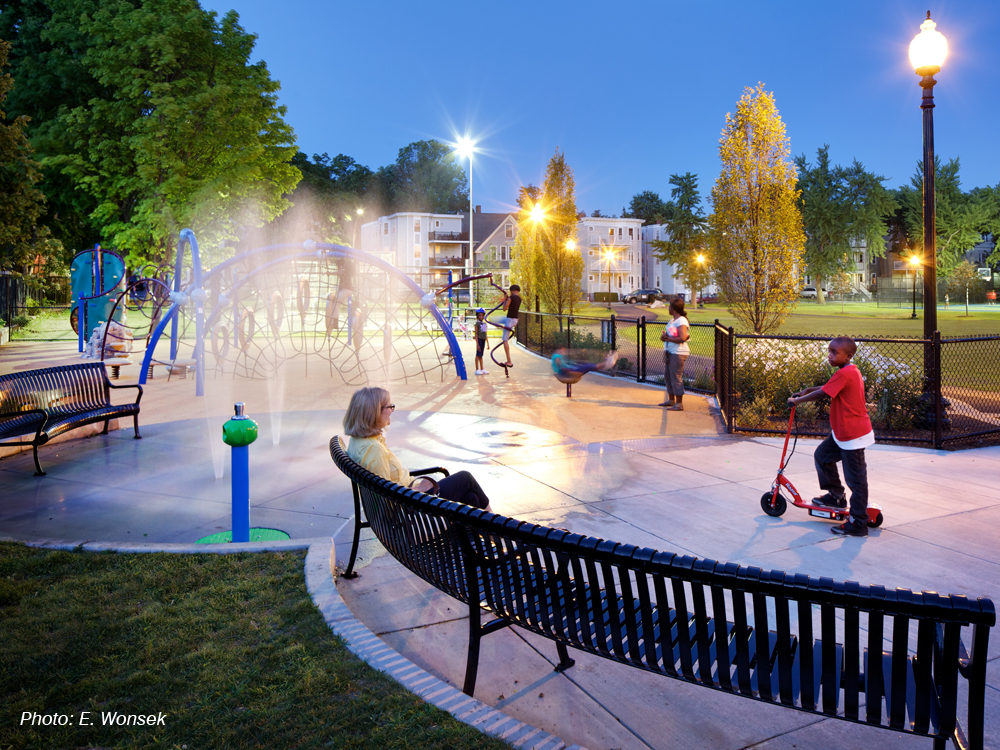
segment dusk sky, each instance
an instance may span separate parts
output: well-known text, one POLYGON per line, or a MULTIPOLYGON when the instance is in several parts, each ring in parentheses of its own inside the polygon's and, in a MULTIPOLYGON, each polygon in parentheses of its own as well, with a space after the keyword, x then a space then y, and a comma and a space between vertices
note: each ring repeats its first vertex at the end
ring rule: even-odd
POLYGON ((706 197, 719 173, 718 138, 745 87, 762 82, 774 95, 795 155, 814 157, 817 148, 828 142, 833 162, 847 165, 855 158, 897 187, 908 183, 921 156, 921 90, 906 53, 928 9, 950 47, 935 90, 935 147, 941 159, 960 157, 963 188, 1000 184, 1000 85, 1000 0, 903 0, 748 2, 503 2, 497 3, 286 0, 205 0, 204 5, 221 13, 235 8, 245 29, 260 36, 255 51, 282 86, 280 97, 302 152, 346 154, 374 170, 395 160, 399 149, 412 141, 472 136, 481 150, 474 160, 474 202, 490 212, 511 209, 521 183, 541 184, 547 161, 558 147, 575 171, 578 210, 618 214, 636 192, 654 190, 667 200, 671 173, 695 172, 706 197))

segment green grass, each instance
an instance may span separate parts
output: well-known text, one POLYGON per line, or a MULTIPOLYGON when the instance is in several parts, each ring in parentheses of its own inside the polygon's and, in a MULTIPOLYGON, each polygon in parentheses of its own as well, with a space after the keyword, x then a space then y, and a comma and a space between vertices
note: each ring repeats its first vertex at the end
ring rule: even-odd
POLYGON ((0 748, 90 747, 249 748, 504 748, 505 744, 483 735, 409 693, 389 677, 363 664, 331 633, 305 590, 302 552, 220 555, 121 554, 37 550, 13 543, 0 543, 0 697, 6 719, 0 723, 0 748), (102 727, 102 712, 167 715, 164 727, 102 727), (24 711, 73 716, 73 726, 20 726, 24 711), (89 711, 93 726, 78 726, 82 711, 89 711))

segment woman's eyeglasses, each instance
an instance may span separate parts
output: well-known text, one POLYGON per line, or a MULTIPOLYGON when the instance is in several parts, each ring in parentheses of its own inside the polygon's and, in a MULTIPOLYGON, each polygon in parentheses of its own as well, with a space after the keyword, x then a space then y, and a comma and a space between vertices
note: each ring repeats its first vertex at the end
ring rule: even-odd
POLYGON ((388 404, 390 405, 382 406, 383 410, 385 409, 389 409, 393 411, 396 408, 394 404, 388 404))

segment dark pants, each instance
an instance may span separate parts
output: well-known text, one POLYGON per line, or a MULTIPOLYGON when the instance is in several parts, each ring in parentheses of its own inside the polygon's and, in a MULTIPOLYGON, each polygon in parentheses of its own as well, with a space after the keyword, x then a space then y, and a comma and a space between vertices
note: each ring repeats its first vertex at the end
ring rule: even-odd
POLYGON ((856 523, 867 523, 868 493, 867 470, 864 448, 855 450, 846 450, 839 447, 831 435, 826 438, 816 449, 814 456, 820 487, 834 495, 841 496, 845 495, 845 490, 840 478, 836 463, 842 461, 846 483, 851 490, 850 505, 850 514, 856 523))
POLYGON ((460 502, 483 510, 491 502, 472 474, 467 471, 459 471, 439 481, 439 497, 455 502, 460 502))

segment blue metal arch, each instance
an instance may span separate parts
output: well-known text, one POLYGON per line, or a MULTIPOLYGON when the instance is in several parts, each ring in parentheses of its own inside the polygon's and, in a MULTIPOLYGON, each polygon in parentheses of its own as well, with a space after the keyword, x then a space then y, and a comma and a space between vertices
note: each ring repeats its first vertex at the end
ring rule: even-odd
POLYGON ((144 357, 139 380, 140 384, 145 384, 155 348, 168 323, 172 323, 171 346, 171 359, 176 358, 177 344, 178 312, 183 304, 193 300, 196 307, 196 337, 194 358, 196 363, 196 396, 204 396, 204 332, 212 326, 222 309, 230 300, 220 299, 205 321, 204 302, 206 295, 203 284, 220 275, 229 268, 252 257, 277 250, 301 250, 287 254, 253 270, 231 288, 236 289, 260 271, 277 263, 299 258, 352 258, 361 260, 394 276, 418 296, 439 325, 453 355, 457 375, 463 380, 468 380, 463 357, 454 333, 433 301, 433 295, 425 292, 414 280, 388 262, 354 248, 309 240, 302 243, 288 243, 257 248, 224 261, 203 275, 197 241, 192 230, 184 229, 180 234, 175 267, 173 303, 154 330, 144 357), (180 281, 182 272, 183 250, 185 245, 189 245, 192 252, 193 275, 191 284, 182 290, 180 281))

